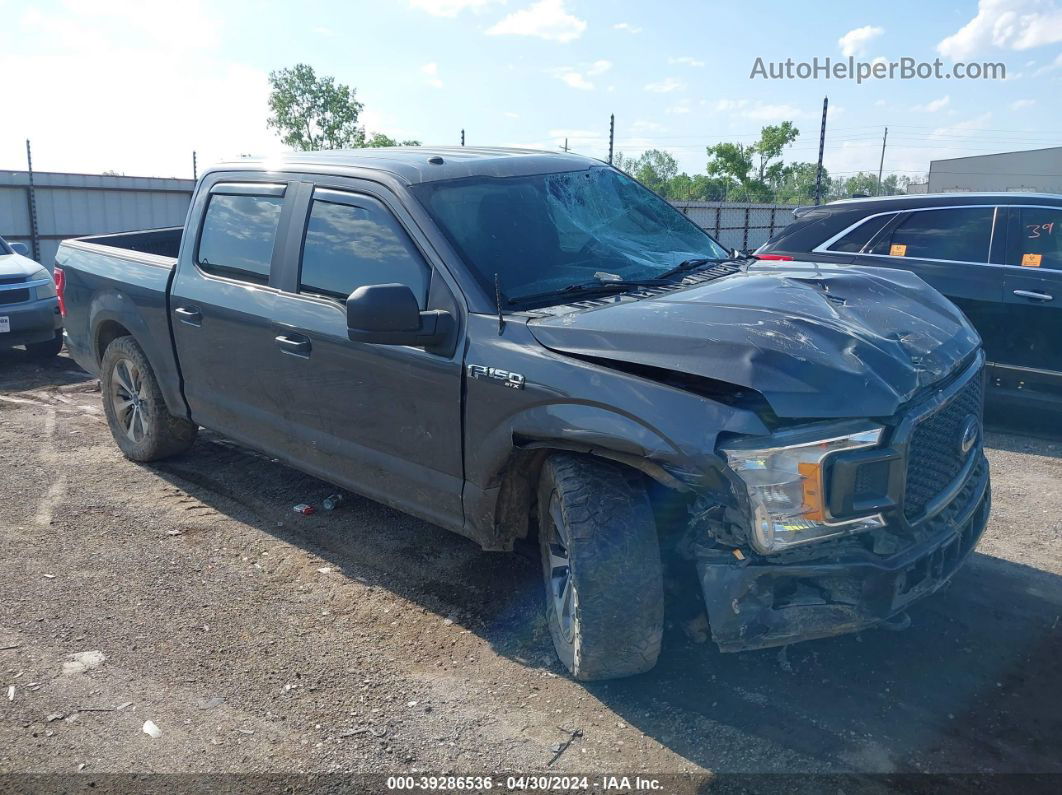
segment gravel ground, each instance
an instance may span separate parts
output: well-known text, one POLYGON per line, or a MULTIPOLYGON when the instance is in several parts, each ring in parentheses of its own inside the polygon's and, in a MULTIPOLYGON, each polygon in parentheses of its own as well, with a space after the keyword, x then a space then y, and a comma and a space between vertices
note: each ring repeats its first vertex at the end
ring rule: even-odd
POLYGON ((0 772, 462 771, 785 772, 1062 772, 1062 579, 1062 442, 1008 431, 988 434, 995 507, 985 539, 949 589, 917 605, 907 632, 876 631, 767 651, 725 655, 670 628, 659 667, 647 675, 615 683, 584 685, 567 680, 554 660, 540 609, 538 571, 533 549, 507 555, 485 553, 462 538, 355 496, 336 511, 303 518, 291 512, 293 503, 322 501, 332 488, 205 431, 189 455, 157 465, 136 465, 121 457, 103 422, 97 386, 66 357, 40 366, 15 353, 0 358, 0 772), (154 739, 141 730, 150 719, 162 734, 154 739))

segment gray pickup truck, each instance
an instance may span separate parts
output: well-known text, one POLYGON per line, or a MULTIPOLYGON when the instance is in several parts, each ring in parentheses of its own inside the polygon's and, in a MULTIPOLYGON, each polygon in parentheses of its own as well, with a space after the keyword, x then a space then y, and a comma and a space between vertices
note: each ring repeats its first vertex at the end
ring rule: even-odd
POLYGON ((978 542, 990 510, 989 474, 981 439, 984 359, 977 334, 952 304, 907 271, 769 262, 734 256, 654 194, 612 167, 584 157, 517 150, 412 148, 294 154, 272 161, 222 164, 201 176, 184 227, 64 241, 57 255, 69 348, 79 364, 101 377, 105 412, 117 444, 134 461, 149 461, 187 451, 202 425, 314 475, 466 536, 488 550, 510 550, 517 539, 538 537, 549 627, 559 658, 579 680, 617 677, 647 671, 658 658, 664 625, 666 584, 696 574, 714 640, 725 651, 767 647, 903 621, 908 605, 944 585, 978 542))

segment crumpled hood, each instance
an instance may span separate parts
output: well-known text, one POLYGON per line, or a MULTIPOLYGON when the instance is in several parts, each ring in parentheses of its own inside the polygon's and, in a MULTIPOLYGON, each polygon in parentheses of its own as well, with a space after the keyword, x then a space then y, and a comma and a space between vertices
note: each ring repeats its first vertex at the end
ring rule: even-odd
POLYGON ((33 260, 18 254, 0 254, 0 277, 21 276, 28 276, 39 270, 42 266, 33 260))
POLYGON ((778 416, 787 418, 882 417, 891 415, 916 392, 948 375, 980 346, 979 336, 956 307, 911 272, 880 268, 771 262, 753 264, 745 271, 685 290, 529 321, 529 328, 541 344, 555 351, 668 369, 753 389, 762 394, 778 416))

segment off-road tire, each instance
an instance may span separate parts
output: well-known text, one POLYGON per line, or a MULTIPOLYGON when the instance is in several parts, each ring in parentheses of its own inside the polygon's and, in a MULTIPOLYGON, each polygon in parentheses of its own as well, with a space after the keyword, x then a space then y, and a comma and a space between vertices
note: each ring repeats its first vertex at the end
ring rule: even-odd
POLYGON ((148 462, 162 459, 185 452, 193 444, 199 427, 186 419, 170 415, 163 398, 157 380, 144 352, 132 337, 124 336, 113 340, 105 350, 101 365, 101 390, 106 418, 115 441, 126 457, 137 462, 148 462), (119 404, 130 393, 123 382, 136 381, 140 422, 134 424, 130 433, 127 411, 122 413, 119 404))
POLYGON ((64 343, 64 339, 62 330, 58 330, 52 339, 44 342, 27 344, 25 347, 29 356, 34 359, 50 359, 58 356, 62 350, 64 343))
POLYGON ((661 560, 654 516, 640 475, 605 460, 568 453, 554 453, 544 462, 538 489, 539 542, 545 583, 547 621, 557 654, 574 678, 585 681, 625 677, 650 670, 658 659, 663 631, 664 607, 661 560), (557 594, 565 566, 557 564, 565 557, 572 590, 569 610, 557 594), (567 542, 566 556, 558 556, 556 541, 567 542), (563 539, 554 531, 558 522, 563 522, 563 539))

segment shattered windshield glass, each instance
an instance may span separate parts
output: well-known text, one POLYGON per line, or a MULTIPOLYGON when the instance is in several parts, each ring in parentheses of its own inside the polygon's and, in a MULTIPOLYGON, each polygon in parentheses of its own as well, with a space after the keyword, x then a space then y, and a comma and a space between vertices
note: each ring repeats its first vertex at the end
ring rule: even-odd
POLYGON ((727 259, 727 251, 665 201, 624 174, 608 167, 598 167, 587 170, 506 178, 480 177, 420 184, 414 190, 462 258, 491 295, 496 273, 504 300, 545 293, 580 284, 652 280, 691 259, 727 259))

